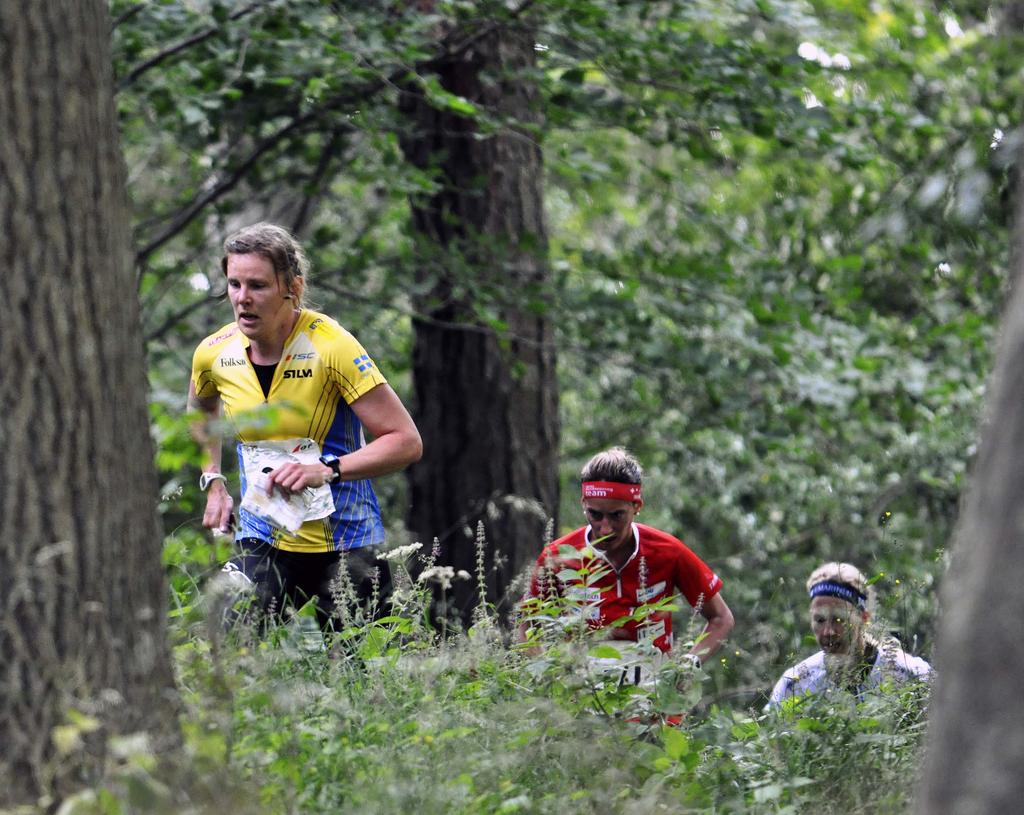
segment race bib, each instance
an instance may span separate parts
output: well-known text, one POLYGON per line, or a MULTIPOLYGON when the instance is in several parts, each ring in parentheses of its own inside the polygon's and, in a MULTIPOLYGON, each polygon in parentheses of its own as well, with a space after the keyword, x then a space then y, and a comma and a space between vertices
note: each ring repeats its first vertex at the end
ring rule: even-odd
POLYGON ((641 604, 648 603, 666 592, 667 581, 661 581, 647 589, 637 588, 637 601, 641 604))
POLYGON ((296 462, 303 464, 318 463, 321 453, 319 446, 314 440, 306 438, 245 443, 241 445, 242 460, 247 487, 241 508, 260 518, 273 526, 295 534, 304 522, 326 517, 334 511, 334 503, 329 485, 325 484, 318 487, 308 487, 300 492, 288 494, 276 488, 271 494, 267 494, 268 475, 274 470, 287 463, 296 462))
POLYGON ((647 621, 638 626, 637 631, 637 641, 646 645, 653 646, 654 641, 665 635, 666 631, 666 625, 664 619, 655 621, 647 621))

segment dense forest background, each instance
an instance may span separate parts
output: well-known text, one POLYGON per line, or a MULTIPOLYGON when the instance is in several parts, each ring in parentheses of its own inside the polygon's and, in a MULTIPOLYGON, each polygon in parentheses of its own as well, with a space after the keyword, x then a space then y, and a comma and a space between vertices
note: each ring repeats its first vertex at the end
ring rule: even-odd
MULTIPOLYGON (((3 732, 22 746, 1 765, 7 802, 74 813, 232 811, 608 812, 619 811, 906 811, 919 765, 924 699, 898 690, 778 717, 761 713, 764 694, 784 667, 810 651, 803 580, 821 560, 851 560, 869 573, 880 598, 876 624, 928 658, 945 656, 951 682, 935 709, 964 712, 970 662, 933 651, 941 582, 974 460, 996 498, 975 495, 961 542, 983 566, 965 586, 999 578, 1008 620, 1016 620, 1016 565, 1001 556, 1015 532, 1004 452, 981 418, 998 325, 1020 257, 1020 11, 976 3, 554 0, 376 2, 162 0, 50 0, 25 10, 0 3, 0 37, 9 44, 0 191, 13 226, 9 263, 18 300, 4 342, 52 324, 64 330, 6 393, 3 568, 19 576, 0 636, 6 658, 3 732), (258 219, 291 227, 310 251, 316 304, 354 331, 413 411, 427 446, 422 462, 378 483, 393 546, 423 541, 421 553, 395 562, 404 581, 399 615, 385 625, 346 628, 330 646, 296 624, 252 640, 224 641, 204 589, 229 547, 200 529, 202 498, 183 399, 195 343, 230 320, 218 260, 224 235, 258 219), (510 646, 502 628, 521 590, 522 572, 549 536, 579 525, 577 470, 594 451, 619 443, 647 466, 645 521, 677 534, 719 571, 738 624, 720 657, 659 708, 691 711, 681 729, 625 721, 632 697, 579 681, 577 654, 555 642, 540 660, 510 646), (110 360, 129 391, 138 331, 144 337, 164 539, 145 507, 152 486, 142 404, 104 402, 96 359, 110 360), (169 632, 155 610, 158 548, 171 586, 169 632), (466 568, 477 579, 425 585, 423 566, 466 568), (104 314, 137 283, 117 342, 104 314), (25 394, 54 393, 34 415, 25 394), (67 426, 82 448, 67 456, 67 426), (39 437, 31 453, 11 441, 39 437), (165 746, 172 770, 155 769, 165 746)), ((986 678, 1002 678, 1017 632, 1004 622, 982 649, 986 678)), ((955 761, 960 721, 949 715, 937 759, 955 761)), ((995 429, 1016 427, 1011 388, 995 429)), ((970 644, 979 618, 962 614, 957 628, 970 644)), ((987 597, 973 590, 969 607, 985 616, 987 597)), ((989 706, 1009 723, 1014 704, 989 706)), ((1014 700, 1015 677, 999 686, 1014 700)))
MULTIPOLYGON (((802 581, 820 559, 852 560, 876 578, 884 624, 916 652, 930 653, 938 583, 974 443, 995 328, 1006 290, 1008 169, 1016 155, 1018 78, 987 6, 908 3, 308 3, 113 3, 115 58, 156 427, 161 435, 165 518, 173 541, 199 535, 193 464, 180 438, 183 397, 194 343, 231 317, 220 295, 219 242, 234 226, 259 219, 277 220, 298 231, 313 259, 312 287, 318 304, 357 334, 410 405, 435 398, 412 388, 414 325, 439 322, 495 337, 495 354, 515 354, 509 310, 533 312, 550 323, 559 410, 558 505, 542 507, 562 531, 579 523, 575 474, 596 449, 623 443, 647 465, 647 522, 675 532, 719 570, 739 622, 720 679, 722 689, 762 690, 806 643, 802 581), (402 151, 419 125, 404 102, 411 94, 468 123, 472 142, 508 131, 542 148, 545 239, 526 247, 548 267, 530 286, 464 247, 433 254, 413 225, 409 206, 444 189, 459 147, 417 166, 402 151), (479 69, 465 54, 499 28, 533 31, 532 61, 488 66, 482 82, 531 89, 530 121, 459 95, 458 75, 479 69), (437 318, 440 278, 460 308, 437 318)), ((410 541, 407 481, 399 475, 380 482, 393 542, 410 541)), ((467 549, 472 539, 416 526, 417 538, 467 549)), ((492 550, 539 550, 542 540, 491 539, 492 550)), ((470 436, 464 443, 487 451, 511 440, 470 436)), ((431 475, 462 479, 454 460, 431 475)), ((467 368, 458 392, 480 388, 467 368)), ((446 443, 421 423, 428 446, 446 443)))
POLYGON ((1019 447, 1024 438, 1019 375, 1024 220, 1020 190, 1023 7, 968 2, 523 0, 352 2, 341 0, 0 0, 0 199, 11 300, 4 327, 0 568, 10 584, 0 628, 0 762, 0 807, 74 815, 138 812, 907 812, 919 783, 918 811, 1006 811, 1017 803, 1024 709, 1019 700, 1019 447), (301 611, 284 626, 224 633, 211 580, 231 545, 201 529, 203 500, 183 396, 196 343, 229 321, 218 257, 225 233, 256 220, 275 220, 295 230, 312 259, 312 298, 357 336, 410 407, 426 443, 422 462, 378 482, 397 578, 393 616, 371 623, 344 614, 326 639, 301 611), (626 444, 646 465, 644 521, 676 533, 721 573, 737 624, 725 649, 703 671, 673 663, 651 694, 593 677, 586 633, 558 631, 537 651, 511 644, 508 627, 526 567, 552 535, 580 524, 578 471, 594 451, 626 444), (885 687, 859 700, 836 692, 764 713, 764 696, 783 668, 811 651, 804 580, 823 559, 860 564, 880 597, 873 624, 939 665, 937 688, 885 687), (679 728, 658 715, 684 712, 679 728))

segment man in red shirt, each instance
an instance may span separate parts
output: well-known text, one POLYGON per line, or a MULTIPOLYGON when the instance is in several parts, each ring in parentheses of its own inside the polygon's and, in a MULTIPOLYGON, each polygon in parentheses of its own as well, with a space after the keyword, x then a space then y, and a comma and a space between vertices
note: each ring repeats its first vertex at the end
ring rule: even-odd
MULTIPOLYGON (((654 655, 667 653, 672 647, 672 618, 664 602, 679 591, 707 622, 688 656, 698 667, 721 646, 734 624, 734 617, 720 593, 722 581, 708 566, 678 539, 658 529, 634 522, 643 505, 641 493, 642 469, 636 459, 620 446, 596 454, 582 470, 582 508, 589 524, 547 545, 537 561, 523 607, 527 616, 547 599, 559 597, 572 601, 592 629, 607 629, 608 639, 614 644, 629 642, 654 645, 654 655), (655 606, 637 615, 641 606, 655 606)), ((642 685, 638 671, 635 682, 642 685)))

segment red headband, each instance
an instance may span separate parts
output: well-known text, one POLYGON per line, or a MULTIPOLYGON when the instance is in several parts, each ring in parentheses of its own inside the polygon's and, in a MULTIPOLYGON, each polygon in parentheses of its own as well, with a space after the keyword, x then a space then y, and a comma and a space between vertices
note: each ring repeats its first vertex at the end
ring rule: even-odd
POLYGON ((640 484, 628 484, 616 482, 595 481, 582 483, 582 498, 608 499, 632 502, 642 502, 640 484))

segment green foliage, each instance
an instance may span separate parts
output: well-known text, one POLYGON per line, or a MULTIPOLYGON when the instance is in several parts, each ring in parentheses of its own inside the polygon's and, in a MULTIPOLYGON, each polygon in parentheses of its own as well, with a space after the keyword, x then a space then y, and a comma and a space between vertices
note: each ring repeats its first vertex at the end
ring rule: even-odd
MULTIPOLYGON (((426 15, 415 4, 135 2, 113 0, 114 50, 126 159, 129 168, 165 511, 178 614, 191 625, 200 610, 187 594, 218 557, 196 530, 201 509, 181 410, 194 342, 229 319, 218 293, 217 240, 237 222, 269 217, 297 226, 313 259, 315 296, 355 332, 408 400, 413 302, 432 285, 432 259, 408 240, 408 196, 437 191, 436 175, 403 161, 401 103, 407 87, 423 88, 432 104, 475 120, 481 137, 512 124, 439 85, 433 70, 445 56, 508 17, 536 32, 538 65, 526 75, 493 77, 494 82, 535 82, 545 120, 529 131, 543 148, 551 283, 542 290, 511 290, 495 270, 457 269, 455 294, 475 298, 472 319, 512 341, 499 307, 512 302, 552 320, 559 352, 563 477, 562 527, 578 523, 578 468, 596 449, 628 445, 647 466, 645 520, 682 537, 722 575, 738 627, 702 689, 710 701, 756 699, 806 646, 804 578, 822 559, 849 559, 877 578, 880 625, 927 654, 932 638, 935 598, 971 457, 1006 277, 1011 168, 1019 146, 1020 77, 1016 43, 995 33, 986 7, 912 2, 588 2, 553 0, 525 4, 440 2, 426 15)), ((614 811, 630 798, 589 798, 590 754, 570 739, 578 710, 516 707, 523 694, 453 668, 443 688, 475 688, 494 703, 480 719, 457 717, 444 754, 466 759, 465 771, 432 754, 448 772, 437 790, 481 811, 543 811, 543 797, 522 802, 524 778, 544 778, 556 803, 572 811, 614 811), (574 799, 557 780, 520 766, 516 738, 562 757, 580 786, 574 799), (485 753, 516 753, 507 775, 471 757, 480 722, 494 719, 510 733, 489 737, 485 753), (550 717, 531 732, 516 718, 550 717)), ((712 754, 721 769, 715 785, 755 809, 812 808, 808 755, 796 747, 852 730, 852 715, 825 712, 826 731, 794 730, 779 770, 740 768, 730 757, 742 741, 717 720, 663 750, 631 741, 621 760, 620 723, 585 719, 596 753, 638 797, 681 793, 699 809, 716 793, 691 788, 712 754), (657 763, 650 789, 629 786, 657 763)), ((405 500, 400 477, 378 484, 396 541, 405 500)), ((543 672, 545 697, 574 698, 561 673, 578 654, 568 652, 543 672)), ((360 752, 366 775, 411 795, 395 771, 360 752)), ((753 751, 766 755, 780 725, 754 716, 753 751)), ((489 657, 487 677, 512 676, 525 665, 500 652, 489 657)), ((896 793, 907 789, 886 766, 864 765, 896 793)), ((335 705, 362 706, 370 696, 340 697, 333 683, 323 696, 335 705)), ((452 654, 435 643, 422 645, 423 664, 452 654)), ((230 667, 266 683, 265 669, 247 662, 230 667)), ((386 733, 407 727, 400 698, 386 733)), ((858 807, 857 791, 836 781, 841 798, 858 807)), ((368 640, 385 656, 396 639, 368 640)), ((353 675, 354 694, 371 692, 353 675)), ((402 651, 417 639, 402 631, 402 651)))
MULTIPOLYGON (((588 658, 607 658, 602 645, 580 632, 509 646, 486 617, 467 633, 443 637, 429 624, 430 579, 413 578, 407 550, 395 554, 398 595, 396 614, 369 624, 352 618, 326 637, 300 613, 285 625, 259 633, 242 627, 225 638, 200 615, 172 620, 187 749, 182 765, 160 765, 145 744, 125 739, 114 744, 106 782, 65 801, 64 814, 283 812, 561 813, 627 813, 642 809, 690 812, 906 812, 919 757, 927 687, 883 687, 859 702, 839 691, 829 697, 789 700, 777 714, 715 704, 704 715, 693 709, 679 726, 665 726, 638 702, 647 692, 602 686, 582 667, 588 658), (543 669, 533 648, 544 643, 543 669)), ((209 607, 194 582, 182 602, 196 609, 209 607)), ((530 622, 551 617, 555 606, 539 604, 530 622)), ((692 669, 687 708, 701 695, 692 669)), ((417 556, 418 566, 430 568, 432 556, 417 556)))
MULTIPOLYGON (((514 24, 536 26, 538 70, 493 81, 536 83, 541 95, 553 282, 546 291, 511 290, 486 269, 448 269, 458 298, 472 300, 479 323, 507 332, 500 306, 513 301, 554 321, 560 353, 566 522, 576 517, 573 472, 598 447, 625 442, 647 463, 652 520, 695 544, 746 601, 794 588, 816 558, 845 557, 873 569, 935 582, 969 458, 1004 279, 1007 172, 1015 103, 1011 50, 980 21, 926 4, 688 3, 547 2, 529 4, 514 24)), ((516 13, 501 3, 439 3, 428 16, 409 4, 254 3, 232 11, 212 3, 115 4, 115 67, 139 238, 141 282, 155 396, 169 411, 179 409, 192 343, 228 319, 209 294, 220 289, 214 238, 241 217, 295 218, 314 260, 313 286, 326 308, 352 327, 402 392, 409 363, 411 300, 431 287, 430 259, 408 241, 407 196, 437 190, 434 175, 402 160, 401 83, 423 87, 434 105, 475 119, 482 133, 510 126, 441 87, 431 69, 445 52, 516 13)), ((403 493, 397 478, 384 484, 386 516, 400 518, 403 493)), ((913 608, 908 633, 926 637, 932 604, 913 608)), ((747 618, 756 627, 769 622, 768 609, 756 601, 747 618)))
MULTIPOLYGON (((644 634, 659 618, 678 609, 676 598, 664 598, 652 603, 644 603, 606 627, 595 627, 588 612, 595 609, 589 600, 590 590, 611 568, 598 559, 579 560, 579 553, 572 547, 565 547, 567 559, 575 558, 579 568, 566 565, 550 578, 570 587, 562 594, 543 592, 522 602, 518 620, 524 637, 522 649, 528 658, 524 668, 535 688, 575 714, 595 713, 649 724, 664 721, 698 705, 704 675, 688 661, 664 657, 653 644, 653 636, 644 634), (609 633, 634 622, 638 627, 638 642, 608 641, 609 633), (622 679, 636 672, 645 678, 639 683, 622 679)), ((689 638, 683 636, 674 656, 687 653, 698 638, 698 630, 692 630, 689 638)), ((703 620, 694 612, 690 628, 701 626, 703 620)))
MULTIPOLYGON (((548 138, 554 188, 549 193, 556 265, 562 271, 566 312, 580 317, 563 322, 564 518, 571 525, 578 516, 575 474, 592 451, 624 443, 647 465, 647 521, 678 534, 719 569, 755 665, 781 667, 802 637, 802 581, 818 561, 843 558, 917 586, 913 593, 885 583, 901 595, 897 629, 905 640, 930 641, 934 596, 970 457, 1005 275, 1006 169, 1000 158, 1002 131, 1013 126, 1012 98, 992 91, 1008 69, 1001 43, 980 23, 922 4, 775 5, 736 6, 718 16, 699 3, 672 10, 678 59, 653 85, 638 114, 616 130, 554 131, 548 138), (706 82, 706 105, 689 95, 706 82), (702 57, 682 58, 686 48, 699 49, 702 57)), ((621 51, 596 47, 604 72, 572 75, 580 85, 613 86, 621 51)), ((618 29, 626 59, 641 65, 650 44, 627 25, 618 29)), ((749 663, 732 680, 747 689, 768 682, 774 670, 749 673, 749 663)))
POLYGON ((713 728, 720 739, 718 745, 734 770, 743 776, 751 812, 906 812, 910 807, 916 770, 921 756, 928 686, 909 685, 901 687, 886 686, 858 701, 846 693, 786 699, 778 713, 743 716, 734 711, 716 709, 702 729, 713 728))

